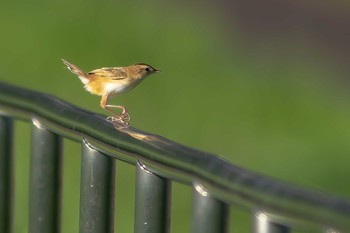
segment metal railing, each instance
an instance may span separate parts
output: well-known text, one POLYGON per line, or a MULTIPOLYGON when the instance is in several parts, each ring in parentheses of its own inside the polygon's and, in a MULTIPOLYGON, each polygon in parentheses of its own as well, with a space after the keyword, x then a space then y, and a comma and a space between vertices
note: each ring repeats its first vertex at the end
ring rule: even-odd
POLYGON ((77 108, 68 103, 49 95, 27 90, 0 82, 0 232, 11 232, 12 204, 12 143, 13 119, 23 120, 32 122, 29 212, 29 233, 60 232, 60 197, 62 138, 68 138, 82 143, 80 210, 80 233, 93 232, 97 233, 113 232, 114 206, 114 164, 116 159, 136 165, 136 191, 134 229, 136 233, 147 232, 157 233, 170 231, 171 181, 177 181, 193 187, 192 217, 192 232, 229 232, 228 215, 230 205, 240 205, 251 211, 254 224, 254 232, 261 233, 290 232, 294 226, 313 227, 321 232, 350 232, 350 201, 312 190, 302 188, 240 168, 225 161, 213 154, 199 151, 176 143, 165 138, 130 127, 118 130, 103 116, 77 108))

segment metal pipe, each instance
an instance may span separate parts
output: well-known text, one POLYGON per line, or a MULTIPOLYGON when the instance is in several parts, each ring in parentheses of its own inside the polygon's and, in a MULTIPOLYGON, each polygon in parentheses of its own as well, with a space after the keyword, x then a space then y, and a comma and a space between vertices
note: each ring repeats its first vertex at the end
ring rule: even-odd
POLYGON ((217 155, 196 150, 174 142, 163 137, 129 127, 119 130, 103 116, 77 108, 69 103, 46 94, 39 93, 0 82, 0 110, 23 120, 29 119, 34 115, 47 128, 63 136, 79 140, 83 137, 89 140, 92 147, 97 148, 110 156, 135 164, 137 159, 142 160, 149 170, 160 176, 177 180, 190 185, 194 180, 198 180, 208 191, 227 203, 238 203, 242 206, 249 208, 258 208, 273 214, 285 222, 291 222, 302 225, 308 224, 310 226, 335 228, 338 230, 346 232, 350 231, 350 199, 340 197, 301 187, 250 171, 234 165, 222 159, 217 155))
POLYGON ((61 188, 61 178, 62 148, 62 138, 41 126, 39 121, 34 120, 33 122, 31 140, 31 154, 30 171, 29 200, 29 233, 60 233, 61 188))
POLYGON ((288 233, 290 232, 290 228, 287 226, 280 223, 275 222, 271 219, 269 217, 267 213, 256 211, 254 217, 254 233, 288 233))
POLYGON ((12 119, 5 116, 0 116, 0 232, 12 233, 12 214, 13 192, 13 145, 12 147, 13 139, 13 123, 12 119))
POLYGON ((229 212, 229 206, 225 203, 213 197, 204 187, 199 184, 195 184, 193 188, 193 196, 192 219, 192 232, 195 233, 199 232, 204 233, 225 233, 229 232, 228 222, 229 212))
POLYGON ((82 145, 81 179, 80 196, 80 233, 113 233, 114 229, 114 210, 115 164, 115 159, 111 158, 92 148, 89 144, 87 140, 83 140, 82 145))
POLYGON ((170 203, 171 199, 171 181, 165 178, 156 175, 149 171, 139 161, 136 166, 136 179, 135 212, 135 233, 166 233, 170 232, 170 211, 171 207, 170 203))

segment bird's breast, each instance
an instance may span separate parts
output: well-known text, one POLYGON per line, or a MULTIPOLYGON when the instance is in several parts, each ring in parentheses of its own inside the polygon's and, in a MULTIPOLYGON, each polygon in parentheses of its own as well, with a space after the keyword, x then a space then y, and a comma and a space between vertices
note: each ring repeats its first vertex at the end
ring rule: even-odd
POLYGON ((119 81, 120 82, 111 82, 105 83, 104 87, 104 91, 110 94, 119 94, 124 93, 129 90, 127 90, 127 84, 123 82, 119 81))
POLYGON ((114 80, 116 81, 109 82, 104 85, 104 91, 112 95, 118 94, 122 94, 129 91, 135 87, 136 87, 139 82, 130 82, 123 80, 114 80))

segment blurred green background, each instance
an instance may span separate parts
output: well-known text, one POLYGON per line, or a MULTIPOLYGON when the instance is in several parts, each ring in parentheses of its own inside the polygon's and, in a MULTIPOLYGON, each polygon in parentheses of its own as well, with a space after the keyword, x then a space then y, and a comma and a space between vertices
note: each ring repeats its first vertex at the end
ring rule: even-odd
MULTIPOLYGON (((176 1, 92 1, 37 1, 4 0, 0 4, 0 56, 1 80, 10 83, 51 94, 86 109, 106 114, 99 106, 99 98, 84 91, 81 82, 63 66, 59 58, 64 58, 87 71, 105 66, 123 66, 139 62, 149 63, 163 72, 150 77, 132 92, 113 99, 110 103, 126 105, 133 117, 132 126, 167 137, 173 140, 199 149, 216 153, 237 165, 291 182, 350 198, 350 188, 346 181, 350 174, 350 96, 349 92, 350 24, 350 4, 346 1, 284 0, 260 0, 176 1)), ((62 232, 78 232, 79 180, 80 144, 65 140, 64 176, 62 232)), ((16 168, 15 221, 15 233, 21 233, 27 230, 27 205, 30 125, 19 122, 16 126, 15 164, 16 168)), ((134 167, 117 162, 116 227, 117 232, 133 232, 134 167)), ((174 183, 172 232, 190 232, 190 188, 174 183)), ((251 230, 249 214, 233 207, 232 212, 232 232, 246 232, 251 230)))

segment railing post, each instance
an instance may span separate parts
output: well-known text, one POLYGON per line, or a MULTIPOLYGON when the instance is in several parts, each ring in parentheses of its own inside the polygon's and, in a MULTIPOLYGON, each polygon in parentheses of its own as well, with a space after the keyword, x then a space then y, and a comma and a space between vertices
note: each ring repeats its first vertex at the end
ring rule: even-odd
POLYGON ((204 189, 202 185, 194 184, 193 193, 193 199, 192 222, 192 232, 195 233, 199 232, 204 233, 227 233, 229 228, 228 225, 229 210, 229 206, 223 202, 214 198, 204 189))
POLYGON ((290 232, 290 228, 282 224, 271 221, 266 213, 258 211, 256 211, 254 217, 254 233, 288 233, 290 232))
POLYGON ((62 144, 62 138, 42 127, 38 121, 33 121, 31 140, 31 158, 30 167, 29 208, 29 233, 60 233, 60 212, 61 208, 60 203, 61 182, 62 144))
POLYGON ((110 233, 114 232, 114 204, 115 170, 115 160, 92 148, 85 139, 82 143, 81 181, 80 194, 80 233, 110 233))
POLYGON ((134 233, 166 233, 170 232, 170 211, 171 207, 170 203, 171 199, 171 181, 165 178, 160 177, 147 170, 138 160, 136 167, 136 178, 135 211, 135 223, 134 227, 135 229, 134 233))
POLYGON ((13 175, 12 171, 13 153, 12 147, 13 139, 13 124, 12 119, 4 116, 0 116, 0 232, 12 233, 12 219, 13 183, 13 175))

